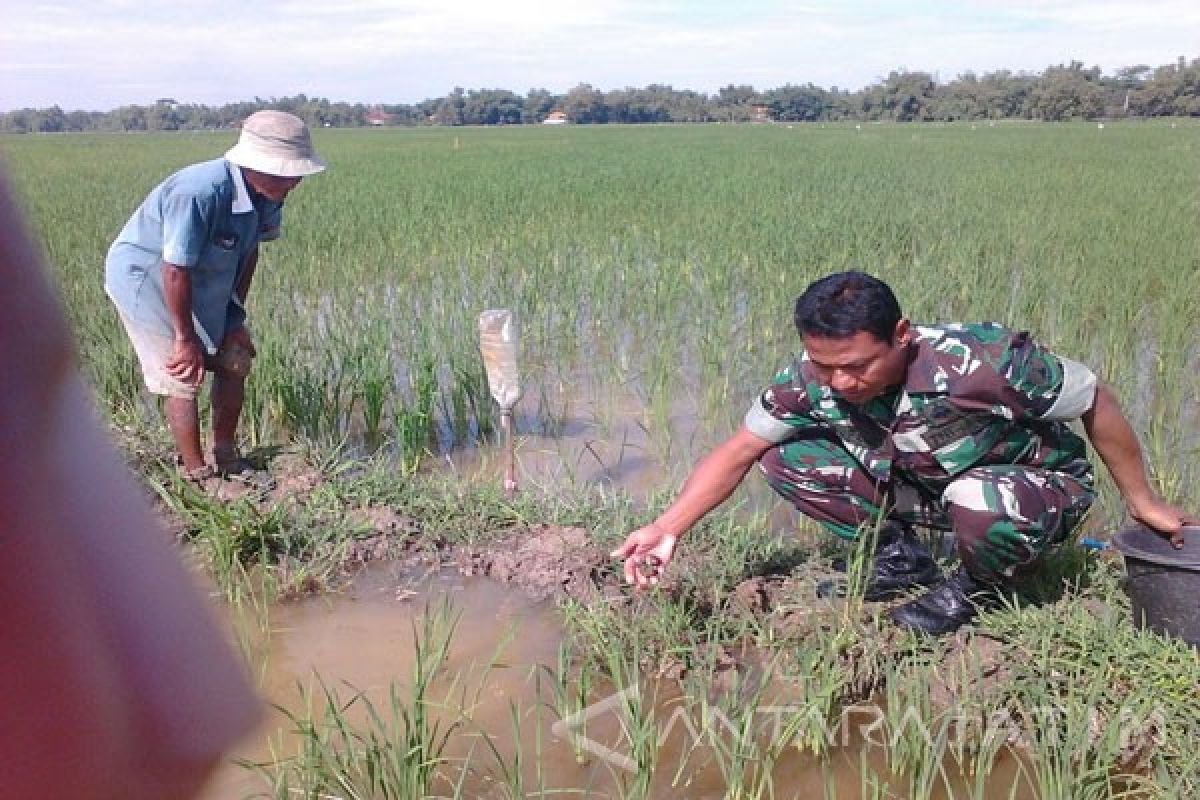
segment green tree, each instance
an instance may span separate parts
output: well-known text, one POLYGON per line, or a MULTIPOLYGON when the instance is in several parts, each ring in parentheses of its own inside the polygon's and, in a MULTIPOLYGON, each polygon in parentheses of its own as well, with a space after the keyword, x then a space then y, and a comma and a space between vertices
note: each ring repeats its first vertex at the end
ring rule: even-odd
POLYGON ((571 122, 582 124, 606 123, 608 110, 604 100, 604 95, 589 84, 581 83, 567 92, 562 102, 562 108, 571 122))
POLYGON ((1079 118, 1093 119, 1102 115, 1105 107, 1104 91, 1099 84, 1100 72, 1098 66, 1086 70, 1080 62, 1074 61, 1068 64, 1048 68, 1034 85, 1029 99, 1030 107, 1034 118, 1050 121, 1059 121, 1079 118))
POLYGON ((451 94, 441 99, 432 115, 432 120, 434 124, 446 126, 457 126, 463 124, 463 110, 466 102, 465 91, 460 87, 455 87, 451 94))
POLYGON ((893 71, 884 82, 878 102, 885 118, 906 122, 926 120, 931 118, 930 112, 936 86, 931 75, 924 72, 893 71))
POLYGON ((541 123, 550 112, 554 110, 559 101, 558 97, 543 88, 533 88, 528 91, 522 103, 521 121, 526 124, 534 124, 541 123))
POLYGON ((714 100, 718 118, 723 121, 738 122, 752 120, 754 115, 753 106, 761 102, 761 98, 758 92, 750 85, 736 85, 730 84, 719 89, 714 100))
POLYGON ((809 122, 827 118, 833 105, 830 93, 811 84, 800 86, 788 85, 763 92, 761 96, 762 101, 770 106, 773 118, 782 121, 805 121, 809 122))

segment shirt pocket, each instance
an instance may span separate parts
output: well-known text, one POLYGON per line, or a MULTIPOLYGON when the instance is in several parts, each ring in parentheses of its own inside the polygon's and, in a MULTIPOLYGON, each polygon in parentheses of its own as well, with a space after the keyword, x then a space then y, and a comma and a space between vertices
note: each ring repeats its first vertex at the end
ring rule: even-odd
POLYGON ((214 235, 211 242, 212 248, 219 253, 236 253, 240 242, 240 236, 238 232, 234 231, 224 231, 218 230, 214 235))
POLYGON ((1009 428, 1011 423, 993 413, 983 410, 970 410, 958 408, 947 402, 939 401, 932 404, 926 411, 927 429, 922 436, 937 460, 947 472, 954 474, 972 465, 984 457, 1009 428))
POLYGON ((232 280, 232 275, 236 273, 242 256, 243 233, 224 229, 216 232, 212 235, 196 269, 196 279, 205 282, 232 280))

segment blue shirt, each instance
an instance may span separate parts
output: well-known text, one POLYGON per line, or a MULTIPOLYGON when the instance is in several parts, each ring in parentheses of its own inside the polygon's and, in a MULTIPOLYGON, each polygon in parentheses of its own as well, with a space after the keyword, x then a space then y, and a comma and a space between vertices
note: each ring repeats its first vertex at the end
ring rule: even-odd
POLYGON ((173 328, 163 292, 162 261, 186 269, 191 279, 193 321, 197 334, 210 353, 215 352, 227 331, 242 326, 246 314, 234 292, 246 258, 261 241, 278 238, 283 205, 248 193, 240 169, 223 158, 192 165, 174 173, 151 191, 112 244, 107 255, 105 289, 115 304, 130 318, 172 336, 173 328))

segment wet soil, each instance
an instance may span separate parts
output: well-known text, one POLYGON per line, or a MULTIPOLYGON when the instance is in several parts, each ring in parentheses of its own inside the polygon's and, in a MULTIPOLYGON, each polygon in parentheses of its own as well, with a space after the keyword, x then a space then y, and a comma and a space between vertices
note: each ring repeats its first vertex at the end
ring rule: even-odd
MULTIPOLYGON (((343 550, 338 572, 347 586, 366 569, 383 565, 392 569, 393 583, 387 589, 393 601, 418 600, 428 596, 427 576, 450 569, 466 580, 485 578, 535 603, 570 598, 587 604, 602 603, 611 608, 633 608, 639 600, 623 584, 618 566, 585 528, 539 523, 516 525, 493 533, 485 543, 453 544, 426 535, 420 521, 382 505, 365 505, 343 512, 360 532, 343 550)), ((817 598, 816 584, 835 576, 826 562, 818 560, 768 574, 749 576, 709 610, 749 621, 776 643, 802 643, 814 635, 843 629, 851 617, 857 633, 835 656, 847 677, 840 701, 849 704, 878 698, 883 689, 881 664, 900 659, 911 650, 897 630, 881 621, 887 606, 867 603, 848 610, 844 601, 817 598)), ((951 640, 943 653, 943 668, 929 670, 935 711, 945 712, 969 698, 991 695, 1011 677, 1007 666, 1015 656, 1007 644, 966 629, 951 640), (969 662, 970 670, 948 667, 969 662)), ((296 459, 281 458, 272 463, 269 484, 221 481, 210 490, 217 498, 247 500, 265 510, 301 501, 324 484, 324 474, 296 459)), ((715 691, 733 687, 749 671, 762 670, 774 655, 748 643, 739 647, 713 646, 713 652, 691 654, 694 660, 714 665, 715 691)), ((674 595, 686 590, 678 575, 689 575, 689 563, 704 556, 685 547, 659 590, 674 595)), ((1139 768, 1153 750, 1155 731, 1146 731, 1146 736, 1133 738, 1123 768, 1139 768)), ((661 678, 683 680, 691 666, 666 654, 659 663, 645 665, 661 678)), ((1019 754, 1028 745, 1020 730, 1013 728, 1008 744, 1019 754)), ((164 511, 168 527, 180 534, 184 524, 164 511)), ((331 587, 314 584, 300 588, 317 592, 331 587)))

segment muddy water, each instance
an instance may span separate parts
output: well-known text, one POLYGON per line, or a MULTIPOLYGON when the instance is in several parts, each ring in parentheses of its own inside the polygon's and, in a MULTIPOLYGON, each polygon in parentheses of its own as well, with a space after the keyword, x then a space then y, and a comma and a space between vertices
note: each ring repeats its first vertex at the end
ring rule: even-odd
MULTIPOLYGON (((269 702, 299 712, 303 707, 299 686, 320 691, 318 678, 347 700, 359 689, 379 708, 386 708, 389 684, 396 682, 403 691, 409 684, 414 664, 413 628, 423 614, 447 599, 458 619, 444 671, 474 692, 481 689, 480 705, 471 714, 480 728, 506 730, 509 699, 527 703, 533 695, 530 672, 538 663, 555 664, 562 629, 551 605, 532 601, 487 579, 463 579, 446 573, 421 575, 391 566, 366 571, 340 594, 272 607, 269 634, 255 620, 238 621, 252 670, 260 675, 260 692, 269 702)), ((295 741, 287 736, 288 721, 272 710, 260 728, 238 748, 233 757, 255 761, 269 760, 273 745, 285 754, 295 753, 295 741)), ((231 764, 220 771, 203 800, 226 800, 266 791, 266 783, 243 768, 231 764)), ((452 687, 449 679, 434 690, 433 699, 440 701, 452 687)), ((449 755, 466 755, 451 748, 449 755)))
MULTIPOLYGON (((599 686, 590 698, 596 709, 582 729, 589 741, 612 752, 589 749, 577 753, 556 723, 549 690, 539 690, 535 675, 556 664, 563 629, 552 604, 533 601, 489 579, 465 579, 445 572, 418 574, 391 566, 367 571, 342 594, 274 607, 270 613, 270 635, 248 620, 241 622, 250 660, 259 673, 262 694, 270 701, 299 713, 304 707, 298 686, 319 689, 316 675, 345 701, 359 689, 379 708, 385 708, 390 683, 398 683, 403 698, 412 673, 414 622, 445 599, 454 606, 457 623, 441 681, 435 684, 430 699, 445 706, 439 714, 443 724, 461 724, 444 753, 457 764, 468 763, 464 797, 500 797, 502 766, 480 735, 486 732, 503 762, 511 767, 515 753, 521 751, 526 792, 548 789, 571 790, 573 795, 612 799, 627 796, 635 776, 621 760, 626 750, 615 704, 603 702, 612 695, 599 686), (514 731, 514 708, 520 727, 514 731)), ((643 697, 651 707, 659 741, 649 798, 723 798, 728 783, 705 749, 698 749, 675 694, 647 688, 643 697)), ((792 749, 784 754, 773 772, 777 796, 857 798, 876 795, 865 787, 863 776, 888 776, 884 752, 852 738, 823 764, 792 749)), ((255 761, 269 760, 272 752, 295 754, 296 742, 283 715, 272 711, 261 727, 238 748, 233 757, 255 761)), ((222 769, 201 800, 270 796, 263 778, 232 763, 222 769)), ((1008 797, 1016 772, 1015 761, 999 758, 990 785, 1003 788, 994 795, 1008 797)), ((907 796, 905 780, 895 777, 884 780, 900 796, 907 796)), ((962 797, 965 780, 951 778, 954 796, 962 797)), ((452 794, 448 783, 435 787, 437 793, 452 794)))
MULTIPOLYGON (((515 448, 518 485, 524 489, 550 491, 563 486, 619 489, 639 501, 654 493, 677 490, 697 460, 737 428, 743 408, 732 410, 725 425, 703 424, 704 415, 690 387, 681 387, 681 396, 671 408, 658 412, 648 407, 636 387, 603 385, 582 375, 569 382, 550 381, 525 392, 515 410, 515 448)), ((505 449, 494 442, 444 448, 433 468, 445 473, 502 485, 505 462, 505 449)), ((786 508, 780 513, 778 498, 756 474, 744 482, 739 497, 743 514, 771 513, 770 529, 785 532, 794 528, 797 520, 786 508)))
MULTIPOLYGON (((687 461, 691 448, 669 453, 665 442, 669 439, 678 450, 680 442, 694 442, 699 434, 697 415, 693 409, 678 409, 658 425, 648 418, 644 402, 631 390, 573 381, 527 391, 515 409, 516 449, 519 481, 524 485, 597 484, 624 488, 638 494, 661 487, 665 461, 687 461)), ((447 468, 468 474, 491 475, 502 467, 502 449, 486 445, 482 447, 456 447, 443 450, 442 459, 447 468)))

